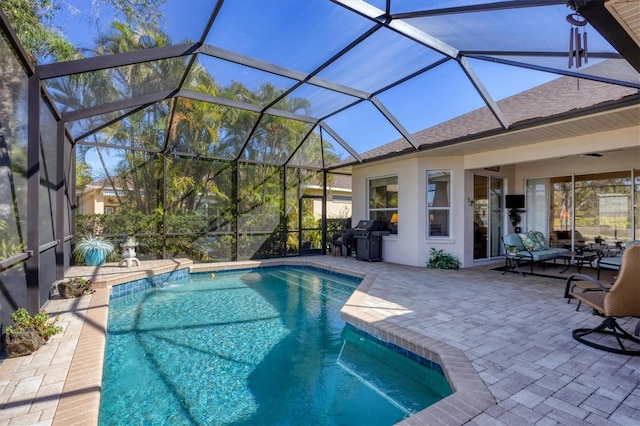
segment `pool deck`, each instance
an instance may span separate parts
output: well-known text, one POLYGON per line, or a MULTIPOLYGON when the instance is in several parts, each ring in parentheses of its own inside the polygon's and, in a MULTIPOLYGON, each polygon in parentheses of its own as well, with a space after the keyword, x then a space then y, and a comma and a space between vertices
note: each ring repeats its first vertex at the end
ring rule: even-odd
MULTIPOLYGON (((111 285, 187 267, 195 271, 227 269, 265 264, 307 264, 365 276, 363 282, 342 310, 343 319, 373 334, 441 363, 455 390, 454 394, 401 423, 408 425, 568 425, 583 424, 606 425, 640 425, 640 358, 602 352, 578 343, 570 337, 572 328, 596 326, 601 320, 584 307, 578 312, 562 298, 565 281, 552 278, 499 273, 488 264, 455 271, 431 270, 382 262, 370 263, 332 255, 271 261, 218 264, 192 264, 187 260, 150 261, 129 269, 109 265, 96 268, 75 267, 67 271, 67 276, 86 276, 94 279, 97 289, 93 295, 74 299, 52 298, 44 307, 51 315, 58 316, 64 332, 55 336, 34 354, 25 357, 0 360, 0 425, 97 425, 109 291, 111 285)), ((634 330, 637 318, 620 322, 628 330, 634 330)))

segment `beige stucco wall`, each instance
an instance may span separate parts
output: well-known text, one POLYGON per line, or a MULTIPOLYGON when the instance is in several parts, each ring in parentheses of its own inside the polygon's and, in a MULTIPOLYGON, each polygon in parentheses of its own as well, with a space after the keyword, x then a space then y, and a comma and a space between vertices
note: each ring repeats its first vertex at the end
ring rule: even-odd
MULTIPOLYGON (((430 248, 442 249, 459 257, 465 267, 473 265, 473 207, 468 205, 467 199, 473 197, 473 173, 504 178, 506 193, 524 193, 524 180, 531 178, 636 169, 640 169, 640 126, 637 127, 548 142, 457 157, 437 157, 427 151, 393 159, 353 167, 353 222, 367 218, 367 179, 397 175, 399 190, 399 217, 398 234, 384 238, 382 250, 384 261, 417 266, 425 266, 430 248), (427 238, 425 211, 426 201, 426 170, 450 170, 452 174, 451 212, 453 225, 450 238, 441 239, 427 238), (578 155, 591 152, 598 152, 604 155, 598 158, 578 155), (500 166, 500 171, 489 171, 484 168, 500 166)), ((504 228, 510 231, 506 210, 504 216, 504 228)), ((527 216, 523 216, 524 224, 527 216)))
POLYGON ((79 202, 80 206, 79 211, 80 214, 104 214, 104 202, 101 189, 97 189, 87 188, 79 197, 79 202))
MULTIPOLYGON (((326 217, 329 218, 347 218, 351 217, 352 211, 351 206, 351 202, 339 201, 333 201, 333 195, 350 196, 352 195, 351 189, 345 188, 329 188, 327 191, 326 210, 327 208, 326 217)), ((313 205, 314 217, 317 219, 321 219, 322 207, 322 199, 318 199, 313 201, 313 205)), ((323 193, 321 188, 308 187, 305 191, 306 194, 315 196, 322 197, 323 193)))

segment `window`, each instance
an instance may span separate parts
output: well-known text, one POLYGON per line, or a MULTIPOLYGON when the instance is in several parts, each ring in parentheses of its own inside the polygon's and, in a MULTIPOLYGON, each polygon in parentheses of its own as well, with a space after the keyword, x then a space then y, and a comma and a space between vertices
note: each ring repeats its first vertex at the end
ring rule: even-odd
POLYGON ((397 234, 398 212, 398 176, 391 176, 389 177, 369 179, 369 220, 379 220, 384 221, 390 224, 391 234, 397 234))
POLYGON ((569 247, 592 243, 599 237, 612 244, 620 244, 638 237, 633 232, 632 222, 633 210, 633 175, 631 171, 612 172, 536 179, 527 180, 527 228, 535 230, 547 230, 552 246, 569 247))
POLYGON ((450 232, 450 172, 446 171, 427 171, 427 234, 428 238, 435 237, 450 237, 450 232))

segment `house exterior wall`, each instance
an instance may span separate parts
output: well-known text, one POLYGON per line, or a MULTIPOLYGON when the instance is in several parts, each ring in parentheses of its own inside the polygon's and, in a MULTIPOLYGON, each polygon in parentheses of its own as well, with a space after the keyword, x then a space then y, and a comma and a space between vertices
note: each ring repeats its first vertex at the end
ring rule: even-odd
MULTIPOLYGON (((382 251, 384 261, 423 267, 428 262, 430 247, 441 249, 458 257, 464 267, 473 266, 473 208, 467 201, 473 198, 473 175, 476 174, 504 178, 505 194, 523 194, 526 179, 588 173, 640 169, 640 126, 632 128, 534 144, 457 157, 438 157, 429 152, 424 152, 353 167, 353 224, 368 217, 368 179, 394 175, 398 175, 398 211, 399 217, 398 234, 384 237, 382 251), (427 238, 426 201, 426 170, 449 170, 451 174, 451 202, 452 228, 450 238, 427 238), (605 156, 597 158, 579 155, 591 152, 602 152, 605 156), (485 168, 500 166, 500 171, 490 171, 485 168)), ((513 232, 504 208, 503 219, 505 232, 513 232)), ((526 212, 521 223, 526 224, 526 212)))
POLYGON ((104 214, 104 201, 101 188, 97 189, 87 189, 83 192, 78 194, 79 209, 78 212, 80 214, 104 214))
POLYGON ((352 205, 351 201, 334 200, 333 197, 334 195, 350 197, 352 196, 351 190, 345 191, 336 190, 328 191, 327 200, 327 218, 347 218, 352 217, 352 205))
MULTIPOLYGON (((351 189, 345 188, 328 188, 327 191, 326 210, 327 208, 326 217, 329 218, 347 218, 351 217, 351 202, 337 200, 333 201, 333 196, 346 196, 351 197, 352 194, 351 189)), ((322 207, 322 200, 318 199, 313 201, 314 217, 317 219, 321 219, 322 207)), ((309 187, 305 189, 305 194, 320 197, 322 197, 323 193, 322 188, 309 187)))

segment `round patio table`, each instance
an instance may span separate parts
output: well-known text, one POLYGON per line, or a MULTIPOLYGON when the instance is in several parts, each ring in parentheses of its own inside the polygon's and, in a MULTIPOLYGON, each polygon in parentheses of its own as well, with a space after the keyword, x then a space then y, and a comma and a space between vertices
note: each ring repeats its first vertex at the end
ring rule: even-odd
POLYGON ((522 258, 519 254, 514 254, 506 253, 504 254, 505 262, 505 268, 502 274, 503 275, 509 272, 516 272, 524 277, 526 275, 520 271, 519 267, 519 263, 522 258))
POLYGON ((572 266, 577 266, 577 272, 580 273, 582 267, 586 265, 592 267, 593 267, 592 263, 597 257, 597 252, 584 252, 581 254, 574 252, 560 254, 559 258, 564 260, 566 267, 559 273, 564 273, 572 266))

